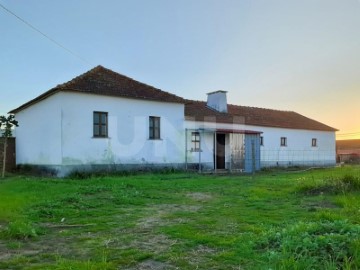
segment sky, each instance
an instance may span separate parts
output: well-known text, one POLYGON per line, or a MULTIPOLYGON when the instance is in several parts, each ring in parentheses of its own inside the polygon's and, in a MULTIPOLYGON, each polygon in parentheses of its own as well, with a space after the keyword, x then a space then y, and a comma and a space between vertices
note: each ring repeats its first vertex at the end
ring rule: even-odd
POLYGON ((59 1, 37 0, 0 0, 0 116, 4 114, 57 85, 66 82, 94 67, 100 65, 140 81, 188 99, 206 100, 206 93, 218 90, 228 90, 228 103, 247 106, 294 111, 338 129, 337 139, 360 139, 360 0, 133 0, 65 0, 59 1))

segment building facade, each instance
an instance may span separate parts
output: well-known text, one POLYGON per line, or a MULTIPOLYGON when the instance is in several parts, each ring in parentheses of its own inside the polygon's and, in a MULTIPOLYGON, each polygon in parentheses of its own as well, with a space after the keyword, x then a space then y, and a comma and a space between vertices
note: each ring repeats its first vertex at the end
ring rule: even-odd
POLYGON ((108 169, 112 170, 139 169, 151 167, 162 167, 183 168, 199 170, 224 170, 244 172, 253 172, 265 166, 290 166, 295 165, 318 166, 329 166, 335 164, 335 129, 295 113, 239 106, 227 104, 226 91, 216 91, 208 94, 207 102, 187 100, 119 74, 103 67, 98 66, 66 83, 59 85, 12 111, 19 123, 16 133, 16 164, 27 164, 44 167, 55 171, 57 175, 62 176, 72 171, 81 170, 108 169))

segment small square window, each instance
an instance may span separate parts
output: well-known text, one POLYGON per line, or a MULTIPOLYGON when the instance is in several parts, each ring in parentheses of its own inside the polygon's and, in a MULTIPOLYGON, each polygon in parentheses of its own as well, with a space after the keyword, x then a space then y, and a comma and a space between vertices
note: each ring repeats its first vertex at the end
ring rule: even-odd
POLYGON ((283 146, 287 146, 287 138, 285 137, 281 137, 281 144, 279 145, 283 146))
POLYGON ((312 147, 317 147, 317 139, 316 138, 312 138, 312 147))

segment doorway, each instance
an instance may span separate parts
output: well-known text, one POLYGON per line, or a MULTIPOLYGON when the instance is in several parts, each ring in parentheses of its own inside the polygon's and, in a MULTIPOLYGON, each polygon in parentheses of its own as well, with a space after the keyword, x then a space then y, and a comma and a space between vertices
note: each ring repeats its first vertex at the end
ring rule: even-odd
POLYGON ((215 136, 216 138, 215 142, 216 144, 215 148, 216 150, 216 154, 214 151, 214 158, 216 161, 216 165, 215 169, 225 169, 225 134, 217 134, 216 132, 215 136))

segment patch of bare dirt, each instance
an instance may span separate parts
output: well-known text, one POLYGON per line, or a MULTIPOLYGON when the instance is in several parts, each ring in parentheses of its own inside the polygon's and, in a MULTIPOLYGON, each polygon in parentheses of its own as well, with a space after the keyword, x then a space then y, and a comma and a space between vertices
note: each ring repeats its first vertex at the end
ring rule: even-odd
POLYGON ((144 250, 158 254, 160 254, 168 250, 171 246, 176 244, 177 240, 169 239, 166 235, 160 234, 157 235, 149 235, 138 238, 131 243, 130 246, 139 249, 144 250))
POLYGON ((204 264, 207 260, 211 260, 211 256, 216 255, 218 252, 219 251, 215 249, 207 246, 205 245, 200 245, 193 249, 192 249, 188 257, 187 258, 188 262, 195 267, 196 270, 198 266, 204 265, 204 264))
POLYGON ((139 230, 150 230, 155 227, 174 224, 182 223, 186 222, 186 219, 173 219, 171 220, 166 218, 166 215, 171 214, 175 212, 181 211, 188 212, 196 212, 202 207, 197 205, 187 205, 167 204, 163 204, 149 209, 149 215, 139 220, 137 225, 139 230))
POLYGON ((0 261, 5 261, 9 259, 11 259, 9 258, 13 255, 12 254, 8 252, 4 252, 4 250, 1 246, 0 248, 0 261))
POLYGON ((340 207, 334 203, 327 201, 318 201, 320 202, 315 202, 309 203, 305 205, 307 207, 308 211, 315 211, 323 209, 332 209, 340 207))
POLYGON ((167 263, 157 261, 153 260, 147 260, 140 263, 133 267, 126 269, 129 270, 176 270, 181 268, 175 267, 167 263))
MULTIPOLYGON (((60 231, 54 229, 53 232, 49 232, 45 235, 41 235, 36 238, 36 240, 31 239, 21 240, 17 240, 18 244, 18 247, 9 248, 5 243, 0 240, 0 261, 5 262, 10 261, 17 256, 23 256, 29 258, 39 258, 40 255, 45 254, 57 254, 58 256, 70 258, 86 258, 90 253, 90 249, 79 249, 73 244, 77 242, 78 235, 66 236, 60 231)), ((14 245, 16 242, 14 239, 14 245)))
POLYGON ((196 201, 201 202, 205 202, 210 200, 214 197, 211 194, 199 192, 195 192, 191 193, 187 193, 186 196, 196 201))

